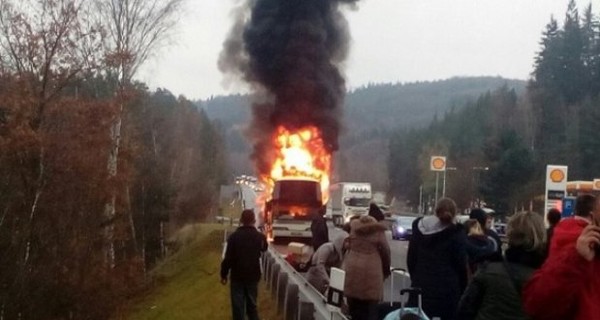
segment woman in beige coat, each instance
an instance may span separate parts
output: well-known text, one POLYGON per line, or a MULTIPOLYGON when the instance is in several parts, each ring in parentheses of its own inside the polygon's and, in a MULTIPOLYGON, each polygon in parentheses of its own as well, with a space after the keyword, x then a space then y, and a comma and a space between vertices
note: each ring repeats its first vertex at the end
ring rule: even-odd
POLYGON ((343 267, 346 273, 345 278, 344 293, 348 300, 349 312, 352 319, 363 320, 377 319, 377 305, 382 298, 384 279, 390 275, 390 249, 385 234, 386 228, 372 217, 368 216, 363 216, 351 222, 351 234, 345 242, 346 254, 344 258, 343 267))

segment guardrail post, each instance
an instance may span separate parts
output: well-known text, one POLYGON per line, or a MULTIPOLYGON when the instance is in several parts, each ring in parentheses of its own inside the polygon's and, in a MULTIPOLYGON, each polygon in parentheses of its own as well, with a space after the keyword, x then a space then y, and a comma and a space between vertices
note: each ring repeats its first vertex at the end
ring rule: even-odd
POLYGON ((296 284, 290 283, 286 288, 285 292, 284 305, 284 320, 295 320, 298 312, 299 294, 299 289, 296 284))
POLYGON ((269 288, 271 291, 273 297, 275 297, 276 296, 277 284, 278 277, 280 273, 281 267, 279 264, 275 264, 272 268, 271 275, 270 274, 269 288))
POLYGON ((263 280, 266 280, 267 269, 268 261, 270 257, 270 253, 268 251, 264 253, 263 252, 262 261, 261 259, 262 265, 262 276, 263 280))
POLYGON ((266 266, 264 275, 264 279, 267 284, 269 279, 269 278, 272 266, 273 266, 274 262, 275 262, 273 257, 269 255, 268 254, 266 261, 266 266))
POLYGON ((271 291, 271 295, 276 298, 277 312, 281 313, 281 300, 283 296, 283 318, 286 320, 293 320, 306 319, 329 319, 348 320, 340 311, 330 311, 325 302, 325 297, 308 283, 304 277, 299 273, 271 246, 269 249, 269 255, 267 259, 267 266, 265 274, 265 279, 267 286, 271 291), (300 301, 306 302, 301 312, 300 301))
POLYGON ((282 271, 279 275, 277 283, 277 310, 279 314, 283 311, 284 305, 285 294, 286 288, 288 284, 288 277, 287 273, 283 272, 282 271))
POLYGON ((298 320, 311 320, 315 318, 314 314, 315 312, 315 308, 313 304, 314 303, 302 301, 299 304, 298 316, 298 320))

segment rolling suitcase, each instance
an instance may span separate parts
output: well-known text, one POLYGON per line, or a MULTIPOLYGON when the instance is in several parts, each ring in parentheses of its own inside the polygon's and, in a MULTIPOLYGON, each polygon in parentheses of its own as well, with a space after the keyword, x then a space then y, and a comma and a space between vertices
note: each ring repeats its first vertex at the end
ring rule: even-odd
POLYGON ((410 287, 410 276, 406 269, 402 268, 391 268, 390 285, 390 290, 388 295, 383 298, 385 302, 378 304, 378 319, 384 319, 386 315, 393 311, 397 310, 401 307, 403 302, 405 303, 408 301, 408 297, 401 295, 396 295, 402 290, 410 287))
POLYGON ((392 306, 396 300, 399 303, 407 301, 403 295, 400 295, 398 300, 395 299, 395 293, 403 289, 409 288, 411 283, 410 276, 406 269, 402 268, 391 268, 390 290, 389 301, 390 306, 392 306), (395 287, 394 282, 395 279, 400 279, 399 283, 400 287, 395 287))
POLYGON ((406 303, 402 301, 400 309, 393 311, 389 313, 385 316, 384 320, 430 320, 424 312, 422 308, 422 293, 420 288, 408 288, 400 290, 400 295, 408 294, 407 299, 410 294, 418 294, 418 307, 406 307, 406 303))

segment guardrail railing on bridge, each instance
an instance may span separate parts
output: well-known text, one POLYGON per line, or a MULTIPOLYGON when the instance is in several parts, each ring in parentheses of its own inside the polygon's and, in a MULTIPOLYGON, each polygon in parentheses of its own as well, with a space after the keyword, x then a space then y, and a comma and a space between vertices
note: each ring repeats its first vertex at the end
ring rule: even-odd
POLYGON ((327 305, 326 298, 311 285, 306 280, 301 273, 296 270, 270 245, 263 257, 263 276, 272 295, 276 300, 278 310, 283 311, 284 319, 289 320, 303 320, 307 319, 330 320, 348 320, 341 312, 335 310, 327 305))

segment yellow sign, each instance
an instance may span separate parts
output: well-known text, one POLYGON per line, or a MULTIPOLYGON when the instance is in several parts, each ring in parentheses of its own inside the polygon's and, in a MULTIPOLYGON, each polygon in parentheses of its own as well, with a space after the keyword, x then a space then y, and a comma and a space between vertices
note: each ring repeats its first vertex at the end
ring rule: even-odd
POLYGON ((559 183, 563 181, 565 178, 565 173, 563 170, 559 169, 553 169, 550 173, 549 177, 551 181, 555 183, 559 183))
POLYGON ((440 156, 433 156, 431 157, 430 166, 430 170, 435 171, 445 171, 446 167, 446 157, 440 156))

